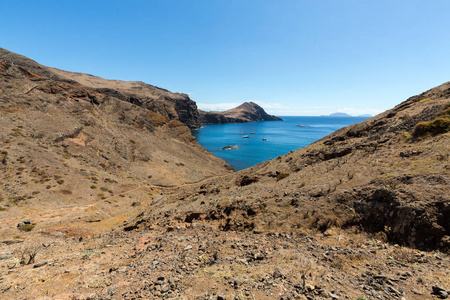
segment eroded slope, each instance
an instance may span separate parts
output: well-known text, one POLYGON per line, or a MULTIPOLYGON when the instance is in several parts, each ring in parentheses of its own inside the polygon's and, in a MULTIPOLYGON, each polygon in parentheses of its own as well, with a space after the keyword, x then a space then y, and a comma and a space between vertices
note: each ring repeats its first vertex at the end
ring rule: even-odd
POLYGON ((450 246, 449 159, 449 107, 450 83, 446 84, 411 98, 389 111, 360 123, 340 130, 307 147, 231 175, 208 182, 198 187, 167 198, 160 208, 149 213, 148 222, 166 224, 199 220, 214 224, 223 230, 270 232, 301 232, 312 229, 324 232, 334 227, 363 229, 373 233, 380 239, 423 249, 440 249, 448 252, 450 246), (162 218, 157 214, 162 212, 172 218, 162 218))

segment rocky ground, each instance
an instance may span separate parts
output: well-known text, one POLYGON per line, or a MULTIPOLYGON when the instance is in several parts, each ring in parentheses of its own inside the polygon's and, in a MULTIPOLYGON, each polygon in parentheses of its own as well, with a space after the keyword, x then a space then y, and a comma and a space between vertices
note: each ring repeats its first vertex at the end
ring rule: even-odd
POLYGON ((0 288, 1 297, 5 299, 226 299, 430 299, 445 298, 450 276, 448 255, 436 251, 432 252, 421 251, 381 242, 363 233, 353 233, 341 230, 332 230, 324 234, 296 234, 224 231, 201 223, 191 223, 173 227, 126 231, 116 228, 108 232, 90 235, 87 225, 71 231, 60 229, 36 231, 32 233, 19 233, 10 240, 3 240, 1 262, 2 274, 0 288), (31 254, 35 255, 32 261, 28 261, 31 254))
POLYGON ((232 172, 227 164, 207 153, 190 135, 189 109, 175 106, 183 96, 140 83, 111 82, 97 77, 47 68, 25 58, 0 49, 0 208, 0 299, 366 299, 446 299, 450 288, 449 260, 450 240, 450 146, 450 82, 407 100, 391 110, 358 124, 342 129, 307 147, 239 172, 232 172))

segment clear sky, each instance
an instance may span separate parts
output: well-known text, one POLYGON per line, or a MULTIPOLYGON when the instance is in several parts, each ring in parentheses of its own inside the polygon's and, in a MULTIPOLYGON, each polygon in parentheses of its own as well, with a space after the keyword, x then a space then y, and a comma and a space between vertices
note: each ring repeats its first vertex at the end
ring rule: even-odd
POLYGON ((66 70, 87 73, 110 79, 139 80, 177 92, 187 93, 203 109, 227 109, 246 101, 258 102, 270 113, 278 115, 318 115, 336 112, 346 112, 354 115, 366 113, 374 114, 391 108, 407 98, 450 80, 450 1, 446 0, 240 0, 110 0, 104 1, 64 0, 0 0, 0 47, 29 57, 42 64, 66 70))

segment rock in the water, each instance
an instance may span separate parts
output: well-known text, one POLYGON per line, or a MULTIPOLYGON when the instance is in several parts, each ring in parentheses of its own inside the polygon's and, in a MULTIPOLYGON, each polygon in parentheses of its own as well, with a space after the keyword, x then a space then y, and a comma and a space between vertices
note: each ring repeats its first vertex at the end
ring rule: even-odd
POLYGON ((223 150, 234 150, 238 149, 238 146, 236 145, 228 145, 230 146, 226 146, 221 149, 223 150))

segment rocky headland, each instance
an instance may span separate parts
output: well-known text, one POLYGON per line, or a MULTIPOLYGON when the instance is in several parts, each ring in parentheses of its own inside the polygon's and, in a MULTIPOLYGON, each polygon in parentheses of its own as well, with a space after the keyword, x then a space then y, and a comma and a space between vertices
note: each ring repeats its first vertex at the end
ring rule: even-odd
POLYGON ((212 111, 208 112, 200 110, 199 111, 201 123, 206 124, 215 124, 238 123, 242 123, 262 121, 282 121, 282 119, 278 117, 271 115, 267 114, 262 107, 257 104, 253 102, 246 102, 236 107, 226 111, 221 112, 217 111, 212 111))
POLYGON ((112 81, 85 74, 67 72, 43 66, 25 57, 0 49, 0 228, 0 298, 5 299, 417 299, 447 299, 450 287, 450 177, 450 82, 406 100, 388 111, 357 124, 342 129, 306 147, 238 172, 232 172, 228 164, 206 152, 190 134, 190 129, 202 123, 194 102, 185 96, 138 82, 112 81))

